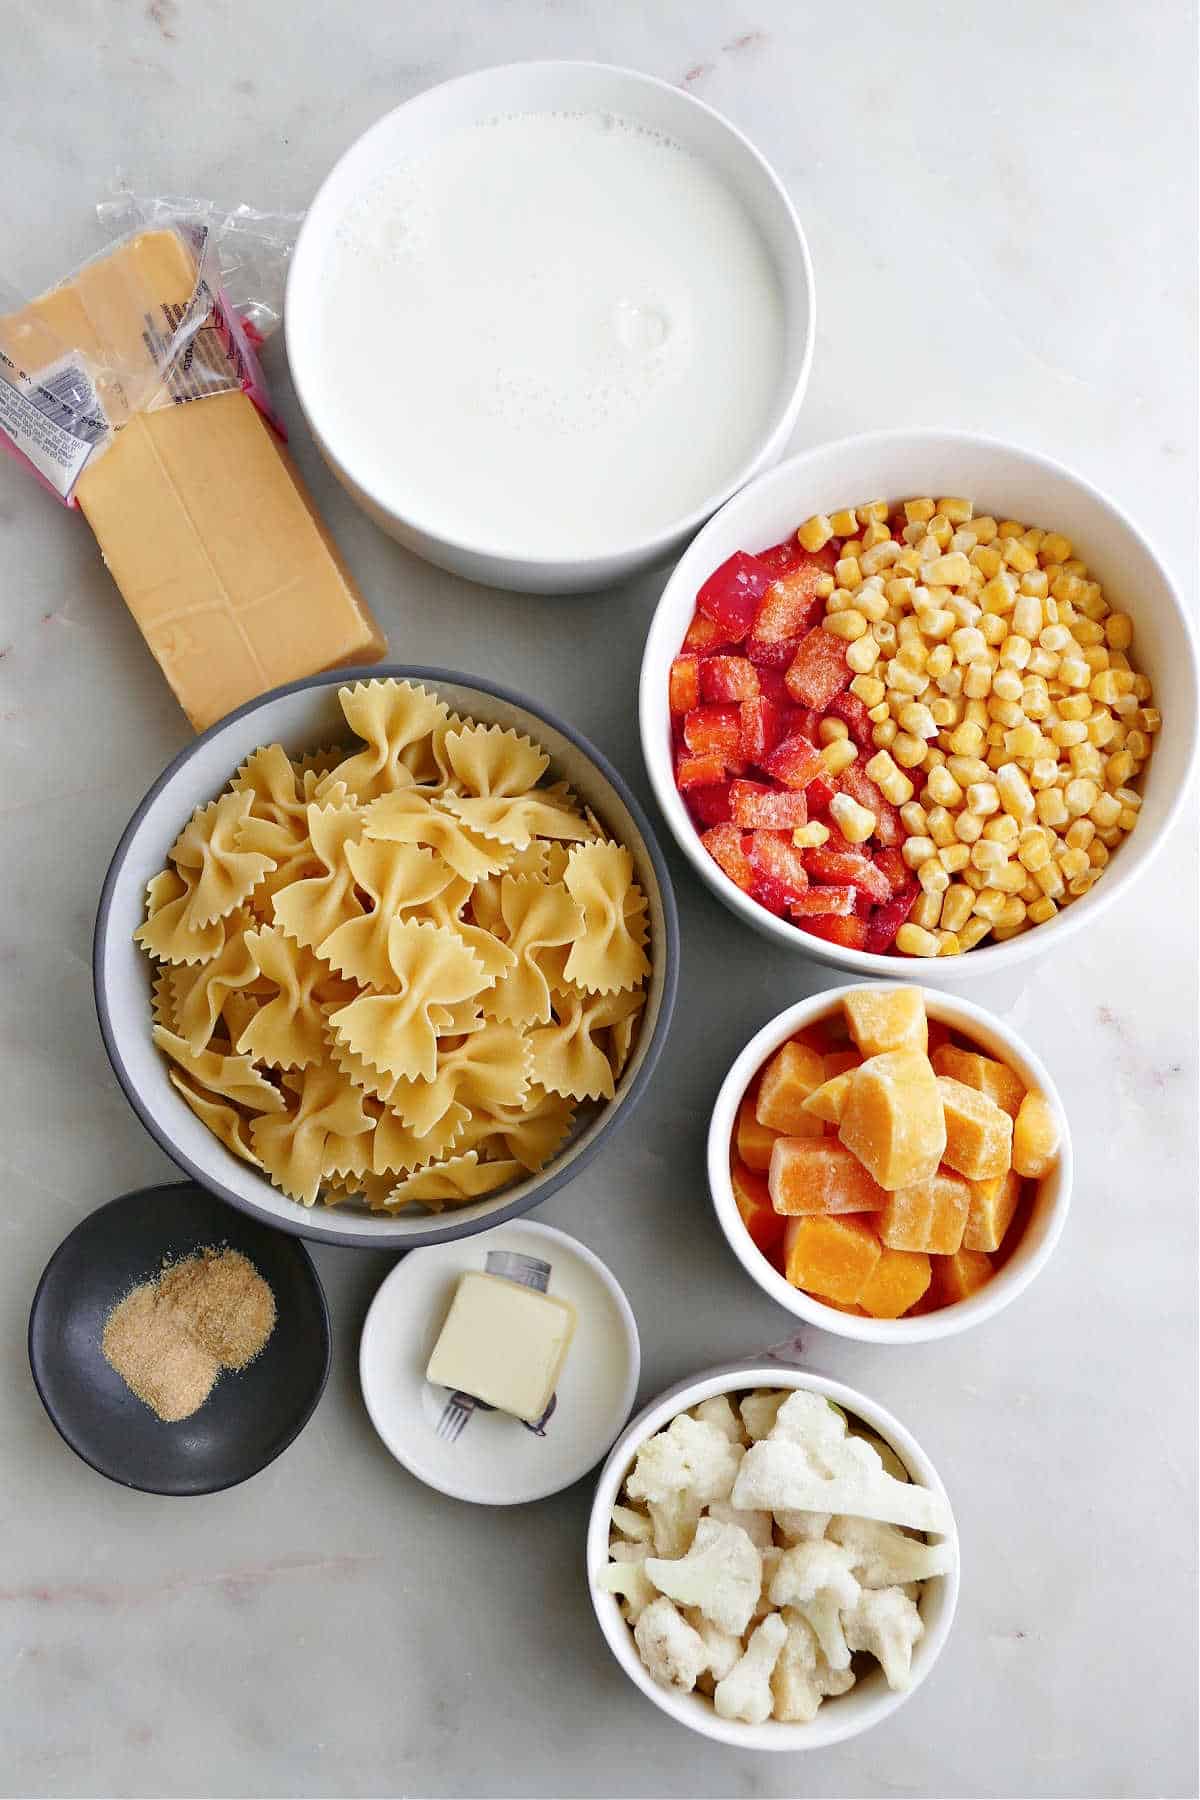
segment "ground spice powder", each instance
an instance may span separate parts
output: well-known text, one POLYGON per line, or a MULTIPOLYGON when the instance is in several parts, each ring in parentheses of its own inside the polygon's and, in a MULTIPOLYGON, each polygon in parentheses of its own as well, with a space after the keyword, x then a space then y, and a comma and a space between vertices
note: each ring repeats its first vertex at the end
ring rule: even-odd
POLYGON ((242 1370, 262 1351, 275 1325, 276 1307, 272 1291, 249 1260, 237 1251, 205 1249, 167 1268, 156 1281, 140 1284, 115 1306, 107 1318, 102 1339, 103 1355, 132 1391, 166 1423, 189 1417, 205 1402, 222 1369, 242 1370))

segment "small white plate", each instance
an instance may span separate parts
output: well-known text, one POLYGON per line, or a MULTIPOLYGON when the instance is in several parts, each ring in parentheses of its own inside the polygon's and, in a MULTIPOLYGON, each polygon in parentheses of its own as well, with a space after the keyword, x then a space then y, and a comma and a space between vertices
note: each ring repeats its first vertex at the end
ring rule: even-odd
POLYGON ((552 1227, 515 1220, 479 1236, 414 1250, 383 1281, 368 1312, 360 1344, 360 1379, 367 1410, 380 1437, 399 1462, 425 1483, 455 1498, 487 1505, 519 1505, 551 1495, 576 1481, 603 1458, 629 1418, 640 1374, 640 1344, 632 1309, 608 1268, 579 1242, 552 1227), (461 1273, 487 1270, 491 1259, 524 1258, 523 1265, 494 1265, 492 1273, 510 1273, 519 1266, 547 1291, 574 1303, 578 1322, 551 1410, 538 1431, 503 1413, 454 1403, 449 1390, 427 1383, 424 1372, 461 1273))

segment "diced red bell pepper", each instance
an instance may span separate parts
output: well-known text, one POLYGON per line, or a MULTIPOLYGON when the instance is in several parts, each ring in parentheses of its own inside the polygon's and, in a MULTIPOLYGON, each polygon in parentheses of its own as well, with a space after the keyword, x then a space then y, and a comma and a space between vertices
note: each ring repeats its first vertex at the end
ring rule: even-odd
POLYGON ((838 790, 833 778, 825 774, 818 774, 805 790, 808 807, 809 817, 827 813, 833 797, 838 790))
POLYGON ((805 851, 806 865, 811 880, 816 883, 847 884, 866 892, 880 905, 891 899, 891 889, 886 877, 867 857, 853 851, 836 850, 826 845, 805 851))
POLYGON ((866 945, 867 950, 876 954, 885 954, 891 950, 900 927, 907 921, 920 890, 918 884, 910 881, 909 885, 896 894, 891 900, 877 908, 868 922, 866 945))
POLYGON ((734 883, 745 892, 749 892, 753 884, 754 872, 743 848, 742 833, 733 824, 722 824, 714 827, 703 834, 701 841, 708 853, 734 883))
POLYGON ((747 854, 756 878, 768 877, 786 890, 790 901, 808 889, 808 875, 804 866, 802 852, 792 843, 790 833, 765 830, 757 830, 751 833, 747 854))
POLYGON ((685 713, 697 705, 699 701, 699 656, 689 654, 677 656, 672 662, 669 678, 669 704, 671 713, 677 715, 685 713))
POLYGON ((698 611, 721 626, 727 635, 727 641, 739 641, 745 638, 755 620, 759 602, 772 584, 772 571, 755 557, 739 550, 709 576, 697 594, 698 611))
POLYGON ((847 726, 850 737, 860 749, 870 748, 874 750, 872 725, 864 702, 855 694, 845 691, 834 696, 828 706, 828 713, 843 720, 847 726))
POLYGON ((694 787, 689 789, 686 796, 687 805, 696 821, 706 827, 729 823, 731 816, 729 792, 730 784, 726 780, 712 786, 694 787))
POLYGON ((894 896, 906 888, 911 880, 911 874, 899 849, 893 846, 879 849, 872 854, 875 866, 886 876, 894 896))
POLYGON ((855 896, 853 910, 857 916, 868 921, 877 908, 877 901, 869 894, 858 887, 851 890, 855 896))
POLYGON ((776 916, 783 917, 786 913, 791 897, 790 891, 781 883, 768 874, 756 871, 750 895, 754 900, 776 916))
POLYGON ((712 702, 739 702, 755 697, 759 691, 758 675, 753 665, 743 657, 732 655, 712 655, 702 662, 700 670, 700 688, 702 699, 712 702))
POLYGON ((757 560, 769 569, 773 580, 783 577, 802 565, 808 554, 799 543, 797 536, 793 534, 776 544, 757 553, 757 560))
POLYGON ((702 705, 689 710, 684 719, 684 740, 689 750, 700 755, 737 756, 740 734, 740 716, 737 706, 702 705))
POLYGON ((785 710, 785 718, 795 711, 788 697, 783 669, 759 666, 758 671, 760 694, 773 700, 785 710))
POLYGON ((866 945, 868 930, 866 923, 853 914, 846 917, 828 915, 797 921, 798 927, 809 934, 851 949, 863 949, 866 945))
POLYGON ((733 822, 746 829, 789 830, 807 823, 807 810, 803 791, 779 791, 750 781, 733 781, 729 790, 733 822))
POLYGON ((834 697, 849 685, 853 674, 846 660, 847 643, 821 627, 816 627, 803 639, 787 672, 786 680, 789 693, 798 703, 825 711, 834 697))
POLYGON ((801 641, 800 637, 769 640, 759 638, 752 633, 746 640, 745 651, 748 659, 761 669, 786 669, 793 659, 801 641))
POLYGON ((762 761, 763 770, 792 790, 802 789, 824 770, 824 765, 815 745, 804 735, 798 733, 784 739, 762 761))
POLYGON ((817 592, 818 581, 826 572, 816 561, 805 554, 805 562, 771 584, 760 602, 753 624, 753 634, 756 639, 767 642, 802 637, 818 623, 824 613, 825 601, 817 592))
POLYGON ((839 782, 842 789, 876 816, 876 827, 872 835, 877 843, 885 848, 899 845, 905 835, 898 810, 884 795, 862 766, 856 762, 841 772, 839 782))
POLYGON ((794 917, 803 918, 811 916, 849 916, 854 910, 854 897, 856 890, 849 886, 813 886, 793 900, 790 909, 794 917))
POLYGON ((789 1221, 785 1216, 775 1212, 770 1197, 766 1175, 749 1169, 738 1159, 734 1159, 731 1168, 731 1183, 738 1212, 753 1242, 768 1257, 774 1256, 781 1245, 789 1221))
POLYGON ((777 702, 762 695, 741 703, 740 714, 739 754, 743 761, 761 764, 764 758, 780 741, 782 734, 781 710, 777 702))
POLYGON ((682 648, 684 652, 697 652, 702 655, 713 651, 730 642, 730 640, 722 627, 702 613, 696 611, 684 637, 682 648))
POLYGON ((725 763, 722 757, 681 754, 676 763, 676 785, 682 791, 693 788, 712 786, 722 782, 726 775, 725 763))

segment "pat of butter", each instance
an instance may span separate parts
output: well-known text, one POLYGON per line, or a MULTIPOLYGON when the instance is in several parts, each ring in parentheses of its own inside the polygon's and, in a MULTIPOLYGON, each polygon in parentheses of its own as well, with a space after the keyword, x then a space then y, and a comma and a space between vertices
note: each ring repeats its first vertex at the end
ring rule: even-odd
POLYGON ((568 1301, 490 1274, 469 1272, 461 1276, 446 1319, 425 1373, 430 1382, 472 1395, 491 1406, 534 1424, 542 1417, 553 1393, 575 1329, 576 1311, 568 1301))

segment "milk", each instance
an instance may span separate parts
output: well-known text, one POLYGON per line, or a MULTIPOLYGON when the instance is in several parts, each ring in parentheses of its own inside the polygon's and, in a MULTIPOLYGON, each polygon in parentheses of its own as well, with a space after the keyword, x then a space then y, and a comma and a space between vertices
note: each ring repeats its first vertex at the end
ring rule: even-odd
POLYGON ((775 266, 754 223, 714 168, 669 139, 618 116, 594 112, 504 115, 450 134, 423 156, 394 166, 351 203, 336 232, 325 283, 319 410, 335 424, 340 457, 357 483, 420 525, 478 548, 537 557, 588 556, 665 531, 732 480, 754 455, 778 407, 785 354, 783 301, 775 266))

